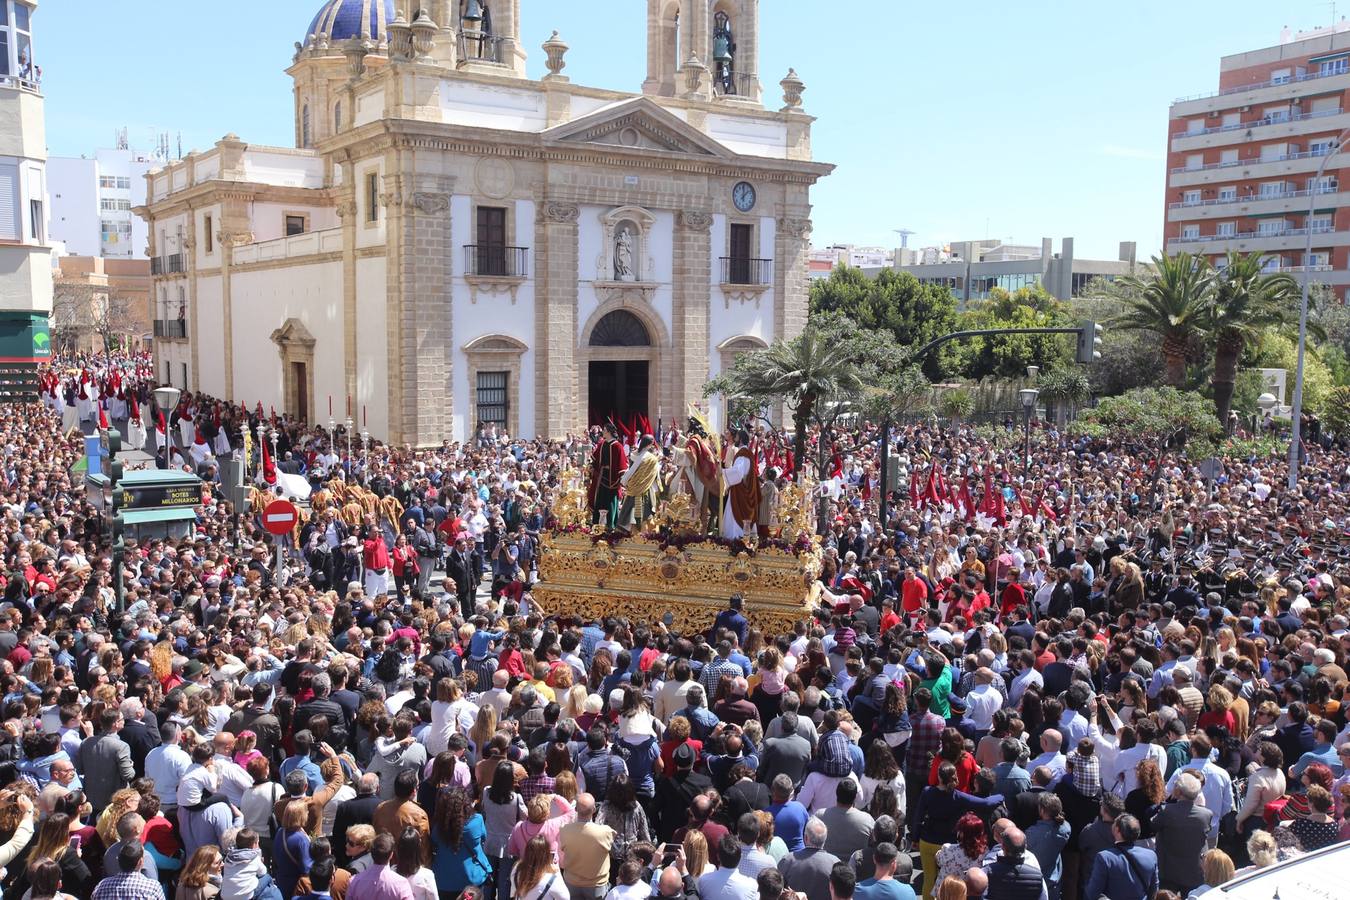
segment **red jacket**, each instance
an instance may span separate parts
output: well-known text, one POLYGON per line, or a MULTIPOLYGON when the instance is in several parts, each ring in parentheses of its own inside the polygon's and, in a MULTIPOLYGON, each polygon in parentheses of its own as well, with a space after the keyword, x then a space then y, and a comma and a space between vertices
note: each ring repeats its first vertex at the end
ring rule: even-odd
POLYGON ((363 564, 366 569, 387 570, 390 565, 390 558, 389 551, 382 536, 378 536, 374 538, 367 538, 363 543, 363 564))

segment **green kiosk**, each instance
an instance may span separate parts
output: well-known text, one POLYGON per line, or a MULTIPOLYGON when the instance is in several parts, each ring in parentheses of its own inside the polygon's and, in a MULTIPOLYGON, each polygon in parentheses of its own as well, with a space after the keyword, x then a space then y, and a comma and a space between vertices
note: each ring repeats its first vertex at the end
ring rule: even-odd
MULTIPOLYGON (((121 514, 129 543, 137 543, 146 538, 181 538, 191 535, 196 518, 195 508, 203 503, 203 484, 199 476, 168 470, 149 469, 125 472, 119 484, 125 495, 116 512, 121 514)), ((102 512, 109 512, 112 506, 112 484, 107 475, 100 473, 86 475, 89 500, 102 512)))
POLYGON ((0 403, 30 403, 39 400, 38 368, 51 361, 52 352, 48 314, 35 312, 6 310, 0 312, 0 403))

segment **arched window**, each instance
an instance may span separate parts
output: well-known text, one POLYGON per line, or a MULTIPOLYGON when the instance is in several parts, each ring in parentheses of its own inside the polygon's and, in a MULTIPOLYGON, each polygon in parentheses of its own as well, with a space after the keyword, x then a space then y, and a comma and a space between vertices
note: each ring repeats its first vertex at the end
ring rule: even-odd
POLYGON ((341 131, 342 124, 342 105, 340 100, 334 104, 333 123, 333 129, 335 134, 341 131))
POLYGON ((602 318, 596 325, 592 332, 589 343, 593 347, 643 347, 651 345, 650 335, 641 320, 632 313, 625 310, 615 310, 602 318))
POLYGON ((307 103, 302 107, 301 126, 301 148, 307 148, 311 146, 310 112, 307 103))

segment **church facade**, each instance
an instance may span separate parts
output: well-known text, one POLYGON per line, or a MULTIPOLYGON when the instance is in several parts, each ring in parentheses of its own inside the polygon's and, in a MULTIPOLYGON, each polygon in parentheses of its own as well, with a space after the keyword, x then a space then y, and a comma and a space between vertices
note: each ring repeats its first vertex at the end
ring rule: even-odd
POLYGON ((319 423, 351 417, 377 438, 420 446, 470 438, 481 424, 495 423, 514 436, 562 436, 608 418, 680 421, 706 381, 743 352, 801 332, 806 320, 811 186, 832 167, 811 160, 810 117, 801 109, 802 82, 790 70, 771 104, 758 75, 758 0, 648 0, 647 77, 637 94, 574 85, 565 74, 567 45, 555 34, 542 45, 548 75, 527 78, 518 0, 330 0, 319 10, 294 55, 295 148, 257 147, 229 133, 212 148, 147 174, 147 203, 137 211, 148 221, 156 306, 155 374, 162 381, 253 406, 256 401, 319 423))

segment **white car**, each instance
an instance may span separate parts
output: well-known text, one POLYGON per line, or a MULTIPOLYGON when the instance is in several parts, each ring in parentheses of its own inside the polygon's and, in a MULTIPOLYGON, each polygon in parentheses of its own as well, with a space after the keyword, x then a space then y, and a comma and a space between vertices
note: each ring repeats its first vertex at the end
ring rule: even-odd
POLYGON ((1200 896, 1200 900, 1270 900, 1274 897, 1284 900, 1333 900, 1350 896, 1350 841, 1345 841, 1290 860, 1242 875, 1219 887, 1211 889, 1200 896))

